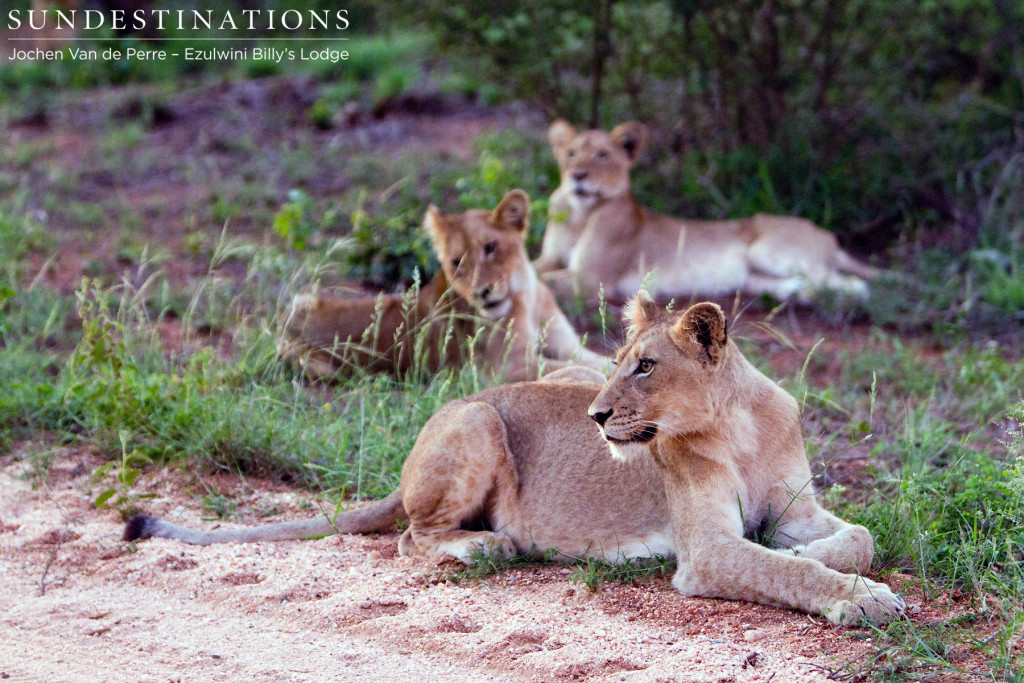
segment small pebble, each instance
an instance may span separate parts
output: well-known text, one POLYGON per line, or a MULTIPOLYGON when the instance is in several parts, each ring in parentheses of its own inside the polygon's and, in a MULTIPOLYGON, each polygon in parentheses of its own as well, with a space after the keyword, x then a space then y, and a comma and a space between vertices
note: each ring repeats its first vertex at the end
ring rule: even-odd
POLYGON ((752 629, 744 632, 744 637, 746 641, 751 642, 756 642, 764 639, 767 635, 765 631, 758 629, 752 629))

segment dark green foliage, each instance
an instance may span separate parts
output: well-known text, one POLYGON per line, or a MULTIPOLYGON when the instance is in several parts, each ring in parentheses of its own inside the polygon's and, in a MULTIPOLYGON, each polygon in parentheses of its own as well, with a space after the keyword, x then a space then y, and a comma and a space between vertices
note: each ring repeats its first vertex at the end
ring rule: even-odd
POLYGON ((337 219, 337 211, 330 203, 321 215, 316 215, 318 211, 316 203, 308 194, 298 189, 293 189, 288 194, 289 201, 282 205, 274 217, 273 224, 274 231, 293 249, 301 251, 305 249, 311 240, 322 240, 326 230, 334 226, 337 219))
POLYGON ((548 217, 548 198, 559 182, 558 171, 547 145, 527 139, 513 133, 483 135, 476 145, 480 151, 480 161, 476 169, 461 176, 455 182, 459 201, 465 209, 485 207, 494 208, 509 189, 524 189, 531 197, 530 231, 527 237, 527 248, 530 253, 539 253, 540 244, 548 217))
MULTIPOLYGON (((531 197, 531 222, 526 246, 531 253, 537 253, 547 220, 548 196, 558 182, 557 170, 545 144, 510 132, 482 136, 476 145, 479 152, 479 164, 436 163, 429 175, 423 178, 427 188, 417 186, 413 179, 420 174, 415 166, 404 162, 399 165, 400 179, 375 199, 363 189, 344 208, 353 207, 345 214, 342 205, 331 202, 323 205, 298 188, 289 192, 289 201, 281 205, 273 220, 274 230, 290 247, 300 251, 312 247, 324 249, 331 245, 327 235, 341 233, 347 236, 343 257, 347 276, 362 279, 384 288, 411 284, 417 277, 425 283, 438 267, 428 235, 422 226, 426 206, 432 202, 447 214, 475 208, 493 209, 510 189, 525 189, 531 197)), ((367 165, 366 180, 378 180, 379 167, 367 165)), ((350 170, 361 179, 363 171, 356 167, 350 170)))
POLYGON ((666 1, 573 3, 520 1, 508 3, 398 3, 393 18, 412 12, 440 35, 441 45, 464 59, 464 65, 579 124, 608 126, 626 118, 639 118, 657 127, 655 157, 659 184, 649 195, 658 207, 697 217, 743 215, 758 211, 791 212, 811 218, 850 242, 872 248, 892 242, 908 210, 919 220, 965 216, 968 232, 978 221, 969 208, 952 197, 960 169, 1014 143, 1013 125, 1024 101, 1019 65, 1024 11, 1018 3, 944 0, 937 2, 859 0, 840 4, 824 0, 765 4, 757 0, 716 4, 666 1))
POLYGON ((400 282, 411 283, 419 272, 421 284, 427 281, 426 273, 434 273, 438 268, 427 233, 422 229, 423 207, 413 198, 407 196, 397 199, 407 207, 395 215, 385 218, 372 215, 359 206, 351 216, 351 236, 356 246, 350 253, 349 264, 352 273, 379 284, 400 282))

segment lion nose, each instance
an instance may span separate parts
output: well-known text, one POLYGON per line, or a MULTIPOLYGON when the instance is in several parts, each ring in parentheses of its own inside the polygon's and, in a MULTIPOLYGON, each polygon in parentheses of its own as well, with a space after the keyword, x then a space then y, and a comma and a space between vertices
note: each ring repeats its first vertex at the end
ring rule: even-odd
POLYGON ((477 291, 476 296, 479 299, 486 300, 493 291, 493 285, 489 285, 477 291))
POLYGON ((587 171, 582 171, 578 172, 573 172, 572 176, 575 181, 581 181, 587 178, 589 174, 587 171))
POLYGON ((608 418, 613 414, 613 409, 610 409, 604 412, 592 412, 588 414, 599 426, 603 427, 608 418))

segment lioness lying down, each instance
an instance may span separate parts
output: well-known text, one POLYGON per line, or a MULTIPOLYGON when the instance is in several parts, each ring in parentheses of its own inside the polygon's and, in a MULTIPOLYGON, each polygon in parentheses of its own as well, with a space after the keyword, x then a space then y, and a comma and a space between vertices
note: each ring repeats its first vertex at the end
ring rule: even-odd
POLYGON ((666 296, 712 295, 741 290, 754 294, 766 293, 783 300, 794 296, 805 301, 818 289, 829 288, 863 298, 868 293, 865 279, 875 276, 878 271, 853 259, 840 248, 834 236, 802 218, 758 214, 750 218, 717 221, 683 220, 663 215, 637 203, 630 191, 629 173, 647 140, 647 127, 637 122, 623 123, 608 133, 600 129, 579 133, 565 120, 556 120, 549 129, 549 138, 561 172, 561 184, 550 197, 551 220, 546 229, 541 255, 534 264, 542 274, 566 268, 550 277, 554 280, 571 279, 587 298, 595 298, 602 283, 607 296, 623 300, 635 293, 647 279, 652 279, 657 293, 666 296))
POLYGON ((845 523, 819 507, 813 497, 795 400, 752 367, 726 337, 724 316, 714 304, 699 304, 680 316, 660 313, 647 298, 640 298, 628 309, 634 325, 613 377, 602 387, 600 373, 584 367, 566 368, 538 381, 503 385, 448 404, 427 421, 402 469, 400 488, 386 498, 332 520, 326 518, 234 530, 196 531, 150 517, 135 517, 125 529, 125 540, 158 536, 196 544, 283 539, 382 530, 403 519, 409 522, 398 543, 401 555, 452 555, 469 564, 480 551, 506 556, 557 549, 560 559, 595 556, 612 560, 656 554, 678 557, 674 584, 685 595, 714 596, 787 606, 826 616, 833 623, 852 623, 863 617, 880 622, 902 613, 905 603, 885 586, 855 574, 870 567, 874 545, 867 529, 845 523), (756 531, 773 536, 776 549, 759 546, 743 537, 756 531), (587 415, 588 406, 607 443, 587 415))
POLYGON ((330 376, 342 368, 404 374, 418 361, 430 373, 468 361, 470 343, 475 344, 474 356, 486 370, 510 380, 534 379, 541 370, 555 370, 576 361, 604 371, 610 360, 585 348, 546 285, 540 282, 525 252, 525 236, 528 230, 529 196, 520 189, 508 192, 493 211, 475 209, 456 215, 442 215, 434 205, 428 208, 423 225, 429 233, 442 268, 432 280, 420 289, 412 305, 399 294, 351 299, 337 297, 300 295, 294 300, 280 349, 281 356, 299 363, 311 378, 330 376))

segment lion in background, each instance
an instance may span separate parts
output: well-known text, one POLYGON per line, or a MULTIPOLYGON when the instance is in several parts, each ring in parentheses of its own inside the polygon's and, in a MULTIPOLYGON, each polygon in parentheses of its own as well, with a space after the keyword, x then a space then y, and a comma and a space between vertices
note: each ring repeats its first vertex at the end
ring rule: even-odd
POLYGON ((561 173, 561 183, 551 196, 549 221, 536 267, 547 280, 558 281, 571 280, 589 301, 596 299, 600 286, 608 297, 624 301, 645 285, 663 297, 722 294, 739 290, 752 294, 768 294, 782 301, 793 297, 806 302, 819 290, 830 289, 863 299, 868 294, 866 281, 879 273, 876 269, 860 263, 840 248, 834 235, 801 218, 757 214, 749 218, 711 221, 672 218, 640 205, 630 192, 629 172, 647 143, 648 127, 636 122, 622 123, 609 133, 602 130, 577 131, 565 120, 557 120, 549 127, 549 139, 561 173))
POLYGON ((281 356, 300 364, 310 378, 328 377, 340 371, 388 372, 401 376, 414 367, 433 373, 444 367, 456 367, 473 359, 489 372, 511 381, 536 378, 540 374, 578 362, 602 371, 608 367, 609 359, 585 348, 547 286, 539 280, 524 248, 529 225, 529 196, 521 190, 508 191, 494 210, 473 209, 460 214, 444 215, 432 204, 423 219, 442 269, 414 295, 391 294, 351 299, 325 295, 300 295, 293 301, 279 349, 281 356))

